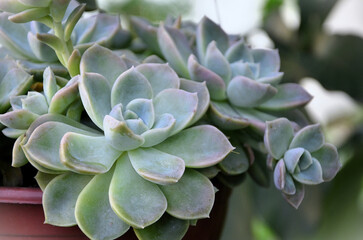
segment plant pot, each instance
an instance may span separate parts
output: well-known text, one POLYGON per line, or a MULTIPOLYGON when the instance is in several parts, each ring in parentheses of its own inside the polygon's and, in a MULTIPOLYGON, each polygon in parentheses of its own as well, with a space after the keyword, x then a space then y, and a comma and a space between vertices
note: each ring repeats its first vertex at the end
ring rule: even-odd
MULTIPOLYGON (((36 240, 40 239, 57 240, 65 239, 70 240, 77 240, 88 239, 77 226, 71 227, 57 227, 47 224, 43 224, 44 220, 44 215, 42 205, 42 191, 37 188, 18 188, 0 187, 0 240, 12 240, 27 239, 36 240)), ((215 205, 212 211, 209 219, 199 220, 196 227, 191 226, 187 234, 183 239, 188 240, 213 240, 218 239, 222 231, 224 221, 227 208, 228 200, 231 190, 225 187, 219 186, 220 191, 216 195, 215 205)), ((126 234, 119 238, 123 240, 138 240, 131 229, 126 234)))

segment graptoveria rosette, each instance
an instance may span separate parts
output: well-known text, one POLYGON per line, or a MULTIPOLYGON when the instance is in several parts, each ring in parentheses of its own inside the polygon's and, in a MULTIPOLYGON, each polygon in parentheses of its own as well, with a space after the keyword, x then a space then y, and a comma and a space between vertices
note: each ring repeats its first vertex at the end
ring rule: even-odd
POLYGON ((276 187, 280 190, 287 201, 297 209, 304 197, 304 184, 309 185, 315 185, 333 179, 341 167, 341 165, 336 147, 331 144, 325 142, 321 128, 318 124, 306 126, 295 133, 291 124, 286 118, 281 118, 266 123, 266 129, 264 137, 265 146, 269 154, 273 159, 274 171, 274 182, 276 187))
MULTIPOLYGON (((87 127, 58 115, 45 115, 34 122, 27 132, 27 136, 22 142, 22 147, 26 156, 50 173, 61 174, 51 180, 44 190, 43 203, 47 223, 59 226, 78 225, 86 235, 93 239, 111 239, 122 235, 130 226, 134 227, 137 235, 142 239, 147 239, 156 234, 153 229, 161 225, 180 230, 174 238, 181 239, 189 225, 189 220, 193 220, 208 217, 214 201, 214 188, 208 178, 191 168, 209 167, 220 162, 233 148, 225 136, 215 126, 203 125, 187 128, 204 114, 209 104, 209 95, 205 84, 180 79, 174 71, 166 64, 141 64, 126 70, 126 65, 120 57, 108 49, 95 45, 87 50, 82 56, 78 86, 82 103, 89 117, 102 132, 90 131, 87 127)), ((42 182, 46 175, 42 173, 38 181, 42 182)), ((168 230, 164 234, 171 234, 168 230)))
POLYGON ((198 24, 195 34, 197 46, 190 46, 190 42, 185 34, 180 29, 169 26, 160 25, 158 29, 147 25, 147 22, 140 20, 134 20, 133 23, 139 35, 155 53, 160 52, 170 65, 180 76, 200 82, 206 82, 211 98, 211 118, 220 128, 231 130, 252 126, 260 130, 264 127, 264 121, 276 119, 271 113, 267 114, 263 111, 275 111, 288 110, 302 106, 311 100, 311 96, 301 87, 296 84, 279 84, 284 73, 279 72, 280 62, 277 50, 263 49, 254 49, 246 45, 243 40, 231 43, 229 36, 215 23, 206 17, 198 24), (192 51, 195 47, 197 54, 192 51))

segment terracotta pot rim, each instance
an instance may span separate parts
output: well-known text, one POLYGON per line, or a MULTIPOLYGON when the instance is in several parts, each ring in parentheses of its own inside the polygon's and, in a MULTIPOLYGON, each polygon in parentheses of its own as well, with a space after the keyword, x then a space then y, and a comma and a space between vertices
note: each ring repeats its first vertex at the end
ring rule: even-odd
POLYGON ((23 204, 42 204, 42 192, 40 188, 36 188, 16 187, 0 187, 0 203, 4 203, 23 204))

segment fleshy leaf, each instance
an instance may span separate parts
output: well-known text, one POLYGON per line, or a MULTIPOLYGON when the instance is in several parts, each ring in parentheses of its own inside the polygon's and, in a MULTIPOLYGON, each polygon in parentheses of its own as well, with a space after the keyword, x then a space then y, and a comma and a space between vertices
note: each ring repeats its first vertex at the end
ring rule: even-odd
POLYGON ((51 68, 49 67, 48 67, 44 70, 43 77, 43 88, 44 94, 47 100, 47 101, 49 105, 53 97, 57 91, 58 89, 58 85, 57 87, 55 76, 51 68))
POLYGON ((79 196, 75 208, 75 215, 78 225, 84 234, 85 234, 91 239, 115 239, 121 236, 129 229, 129 225, 123 222, 114 212, 111 207, 109 200, 109 186, 115 169, 113 168, 105 174, 96 175, 82 191, 79 196))
MULTIPOLYGON (((135 134, 138 135, 140 135, 148 130, 148 128, 145 124, 143 120, 140 118, 136 118, 134 119, 129 119, 125 120, 126 123, 128 128, 135 134)), ((129 111, 128 109, 127 111, 129 111)))
POLYGON ((284 194, 293 195, 296 193, 296 189, 294 181, 290 174, 286 173, 285 174, 285 184, 283 189, 282 190, 282 191, 284 194))
POLYGON ((33 159, 38 163, 43 166, 50 169, 55 170, 69 170, 61 163, 59 155, 59 148, 62 137, 68 132, 74 132, 94 136, 94 134, 90 132, 59 122, 47 122, 42 124, 33 131, 29 139, 23 147, 24 152, 26 152, 33 159))
POLYGON ((201 21, 199 23, 197 27, 196 34, 196 40, 199 58, 204 60, 208 44, 213 41, 216 41, 217 46, 223 54, 226 51, 229 45, 229 40, 227 35, 220 26, 215 23, 207 17, 203 17, 201 21))
POLYGON ((160 92, 165 89, 172 88, 179 88, 180 84, 180 80, 178 76, 172 68, 170 68, 168 64, 162 64, 150 63, 148 64, 144 64, 138 65, 135 69, 139 72, 143 74, 149 82, 152 88, 154 96, 155 96, 160 92))
POLYGON ((24 135, 20 135, 15 142, 13 147, 12 154, 12 167, 20 167, 28 163, 28 161, 22 149, 20 144, 24 137, 24 135))
POLYGON ((131 163, 136 172, 145 179, 158 184, 169 184, 176 183, 182 176, 184 172, 185 166, 183 159, 160 151, 153 148, 140 148, 128 152, 131 163))
POLYGON ((210 116, 213 122, 218 126, 223 129, 228 130, 232 130, 241 129, 246 127, 250 124, 247 119, 238 114, 232 106, 226 102, 221 102, 211 101, 210 108, 210 116))
POLYGON ((188 58, 192 52, 189 45, 188 41, 185 36, 178 29, 170 28, 166 26, 160 25, 157 33, 159 46, 164 56, 169 63, 172 68, 182 77, 189 78, 189 75, 187 66, 187 62, 188 58))
POLYGON ((67 62, 67 68, 69 72, 69 74, 73 77, 80 74, 80 68, 81 54, 79 50, 78 49, 74 49, 67 62))
POLYGON ((274 183, 277 189, 282 190, 285 186, 285 182, 286 170, 284 161, 281 158, 277 163, 275 167, 274 174, 274 183))
POLYGON ((156 240, 171 240, 169 239, 177 240, 181 240, 187 231, 189 227, 189 221, 182 220, 171 216, 167 214, 164 214, 161 219, 160 219, 155 223, 149 226, 144 229, 134 229, 136 235, 138 239, 143 240, 155 239, 156 240))
POLYGON ((294 174, 293 173, 293 178, 297 181, 304 184, 313 185, 318 184, 323 182, 322 173, 322 169, 320 163, 315 158, 311 159, 313 160, 312 164, 306 169, 294 174))
POLYGON ((302 148, 293 148, 295 149, 290 149, 286 151, 283 158, 287 169, 292 175, 294 173, 297 166, 301 157, 305 152, 306 150, 302 148))
POLYGON ((87 72, 91 72, 98 73, 105 77, 111 86, 112 86, 120 74, 124 72, 127 68, 125 64, 122 59, 110 50, 95 44, 95 45, 87 49, 84 53, 81 60, 80 66, 80 70, 82 74, 87 72))
POLYGON ((131 68, 120 75, 117 79, 115 83, 112 88, 111 95, 111 103, 112 107, 119 103, 125 106, 134 99, 139 98, 150 99, 153 97, 153 93, 152 88, 149 82, 144 75, 139 72, 134 68, 131 68))
POLYGON ((76 202, 79 195, 82 190, 88 183, 92 178, 92 176, 68 173, 56 177, 48 184, 44 191, 43 196, 43 205, 45 217, 45 223, 51 224, 57 226, 71 226, 76 225, 75 212, 74 214, 76 202))
POLYGON ((156 116, 160 116, 165 113, 169 113, 174 117, 176 121, 171 133, 172 134, 178 133, 180 131, 184 128, 190 123, 194 116, 196 112, 198 104, 198 100, 197 93, 190 93, 183 90, 177 89, 166 89, 159 93, 153 100, 155 111, 156 116))
POLYGON ((49 109, 48 112, 51 113, 64 113, 66 110, 79 96, 78 84, 79 76, 76 76, 70 80, 65 87, 62 88, 56 92, 51 101, 49 105, 49 109))
POLYGON ((301 147, 311 152, 313 152, 319 149, 323 146, 324 142, 324 137, 320 124, 313 124, 315 125, 310 125, 305 127, 297 132, 292 140, 289 148, 294 148, 301 147))
MULTIPOLYGON (((36 58, 34 58, 43 62, 55 62, 57 61, 57 57, 55 51, 50 47, 46 44, 38 40, 37 36, 32 32, 28 32, 27 37, 28 42, 31 49, 36 58)), ((37 22, 32 22, 29 24, 40 24, 37 22)))
POLYGON ((187 167, 201 168, 211 166, 223 160, 234 148, 229 142, 225 135, 212 125, 200 125, 185 130, 174 136, 169 138, 160 144, 154 147, 162 151, 179 157, 183 159, 187 167))
POLYGON ((141 135, 145 140, 144 145, 143 143, 142 147, 150 147, 160 143, 166 139, 171 134, 171 130, 172 130, 174 126, 176 121, 174 117, 171 114, 165 113, 156 118, 153 128, 145 132, 141 135))
POLYGON ((237 62, 242 60, 244 62, 253 62, 253 57, 250 48, 245 44, 243 40, 240 40, 232 45, 226 52, 225 55, 227 59, 230 63, 237 62))
POLYGON ((109 115, 106 115, 103 122, 104 131, 106 140, 111 146, 120 151, 126 151, 134 149, 140 146, 144 143, 144 138, 136 134, 127 126, 126 122, 117 120, 109 115))
POLYGON ((137 34, 145 43, 152 51, 160 55, 161 55, 161 51, 159 45, 157 35, 157 28, 151 25, 151 23, 145 19, 133 16, 129 19, 131 19, 132 28, 137 34))
POLYGON ((51 1, 52 0, 18 0, 18 2, 20 2, 26 5, 33 7, 45 7, 49 6, 49 5, 51 1))
POLYGON ((296 188, 296 191, 294 195, 284 194, 284 193, 282 194, 286 201, 296 209, 298 208, 302 201, 304 197, 305 192, 304 187, 304 185, 300 183, 296 182, 295 184, 296 188))
POLYGON ((54 178, 58 176, 57 174, 50 174, 39 171, 38 171, 35 177, 34 177, 36 180, 38 185, 41 189, 44 193, 44 191, 46 187, 54 178))
POLYGON ((141 118, 144 123, 149 129, 153 126, 155 119, 155 114, 153 105, 152 100, 146 99, 137 98, 128 103, 126 107, 127 110, 131 110, 132 111, 140 118, 141 118))
POLYGON ((46 114, 48 111, 48 106, 47 101, 44 95, 38 92, 30 91, 29 91, 26 98, 22 98, 21 100, 22 104, 22 108, 36 114, 41 115, 46 114))
POLYGON ((342 165, 340 161, 339 160, 339 156, 337 150, 335 146, 331 144, 326 143, 317 151, 312 153, 312 156, 318 160, 322 168, 323 178, 324 181, 329 181, 333 179, 341 167, 342 165))
POLYGON ((221 100, 226 99, 226 86, 224 80, 218 75, 212 71, 198 63, 195 56, 191 55, 188 60, 188 69, 192 80, 194 80, 200 82, 206 82, 208 89, 209 90, 211 99, 216 100, 221 100))
POLYGON ((111 110, 111 106, 110 102, 111 96, 111 87, 107 81, 102 75, 94 73, 84 73, 81 77, 79 85, 79 90, 82 102, 85 109, 88 115, 92 120, 99 128, 103 129, 103 122, 104 118, 111 110))
POLYGON ((235 146, 235 149, 226 156, 218 165, 223 172, 229 175, 235 175, 243 173, 247 171, 249 167, 249 160, 242 147, 238 144, 234 142, 233 141, 233 145, 235 146))
POLYGON ((293 129, 291 124, 290 121, 285 118, 281 118, 273 121, 267 121, 266 124, 266 128, 264 136, 264 142, 267 149, 270 155, 276 159, 280 159, 283 155, 288 149, 291 141, 293 137, 293 129))
POLYGON ((0 9, 3 11, 13 13, 17 13, 25 10, 29 8, 29 6, 27 6, 20 2, 16 0, 17 1, 11 0, 4 0, 0 1, 0 9))
POLYGON ((2 114, 0 114, 0 123, 10 128, 19 129, 27 129, 31 124, 39 115, 23 109, 12 111, 2 114))
POLYGON ((108 172, 116 160, 121 154, 121 152, 116 150, 109 145, 106 140, 104 136, 88 136, 71 132, 67 132, 63 137, 60 144, 60 159, 63 164, 74 171, 85 174, 96 174, 108 172))
MULTIPOLYGON (((2 130, 2 133, 9 138, 13 138, 15 139, 19 137, 21 135, 22 135, 27 131, 24 129, 16 129, 10 128, 6 128, 2 130)), ((0 129, 3 126, 0 122, 0 129)))
POLYGON ((180 89, 193 93, 197 93, 198 99, 198 103, 197 110, 192 120, 189 124, 190 125, 194 124, 196 122, 202 117, 204 116, 208 109, 210 101, 210 97, 208 89, 205 82, 201 83, 184 79, 180 79, 180 89))
POLYGON ((137 174, 133 168, 127 155, 128 154, 123 154, 117 161, 116 168, 111 181, 109 195, 111 206, 115 213, 124 221, 128 224, 136 228, 144 228, 156 222, 164 213, 167 207, 167 200, 158 186, 144 179, 137 174))
POLYGON ((204 218, 208 218, 213 205, 215 196, 213 184, 209 180, 209 179, 200 173, 194 170, 190 169, 186 169, 185 173, 178 183, 162 186, 164 185, 159 186, 165 196, 167 200, 167 212, 171 215, 180 219, 195 219, 204 218))
POLYGON ((224 81, 227 86, 228 84, 231 79, 231 69, 228 61, 227 60, 219 50, 216 45, 216 41, 212 41, 208 46, 206 51, 205 60, 205 66, 212 71, 220 76, 224 81))
POLYGON ((270 99, 258 106, 260 109, 271 110, 288 110, 294 108, 303 106, 309 102, 312 98, 313 97, 300 86, 301 85, 290 83, 286 83, 288 84, 282 84, 277 86, 277 94, 270 99))
POLYGON ((231 103, 239 107, 253 107, 257 106, 271 98, 277 93, 277 89, 268 84, 263 84, 245 77, 241 76, 236 76, 238 77, 233 78, 228 86, 227 90, 227 94, 229 99, 231 103))
POLYGON ((260 64, 260 76, 267 76, 269 73, 274 72, 278 72, 280 68, 280 59, 279 54, 277 50, 267 49, 252 49, 251 51, 253 56, 254 62, 260 64))

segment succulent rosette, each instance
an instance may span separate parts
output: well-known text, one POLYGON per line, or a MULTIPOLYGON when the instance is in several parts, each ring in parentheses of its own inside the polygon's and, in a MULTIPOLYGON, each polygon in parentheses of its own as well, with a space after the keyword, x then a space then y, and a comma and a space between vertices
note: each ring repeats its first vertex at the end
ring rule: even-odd
POLYGON ((11 97, 19 95, 25 93, 29 89, 33 82, 33 77, 25 71, 12 59, 7 58, 0 60, 0 113, 6 112, 10 107, 10 101, 11 97))
POLYGON ((319 124, 311 125, 304 127, 295 133, 290 121, 285 118, 280 118, 273 121, 267 122, 264 138, 265 145, 269 155, 269 165, 274 168, 274 182, 277 189, 281 190, 284 197, 290 204, 296 208, 299 206, 304 197, 304 185, 315 185, 333 179, 341 167, 341 165, 336 147, 331 144, 325 142, 323 133, 319 124))
POLYGON ((86 50, 82 57, 80 67, 80 76, 74 77, 82 103, 89 117, 97 128, 93 129, 60 114, 48 114, 40 116, 29 127, 20 145, 27 159, 40 170, 37 178, 40 185, 44 189, 43 204, 47 223, 59 226, 78 225, 87 236, 93 239, 112 239, 122 235, 131 225, 140 239, 149 239, 161 233, 154 230, 161 228, 166 230, 162 232, 164 238, 181 239, 188 229, 189 221, 207 217, 213 205, 215 189, 207 177, 193 169, 208 167, 217 164, 224 159, 233 148, 221 131, 211 125, 199 125, 187 128, 203 116, 209 106, 209 94, 205 84, 181 79, 167 64, 141 64, 128 70, 122 58, 108 49, 96 45, 86 50), (169 231, 177 228, 176 232, 169 231))

